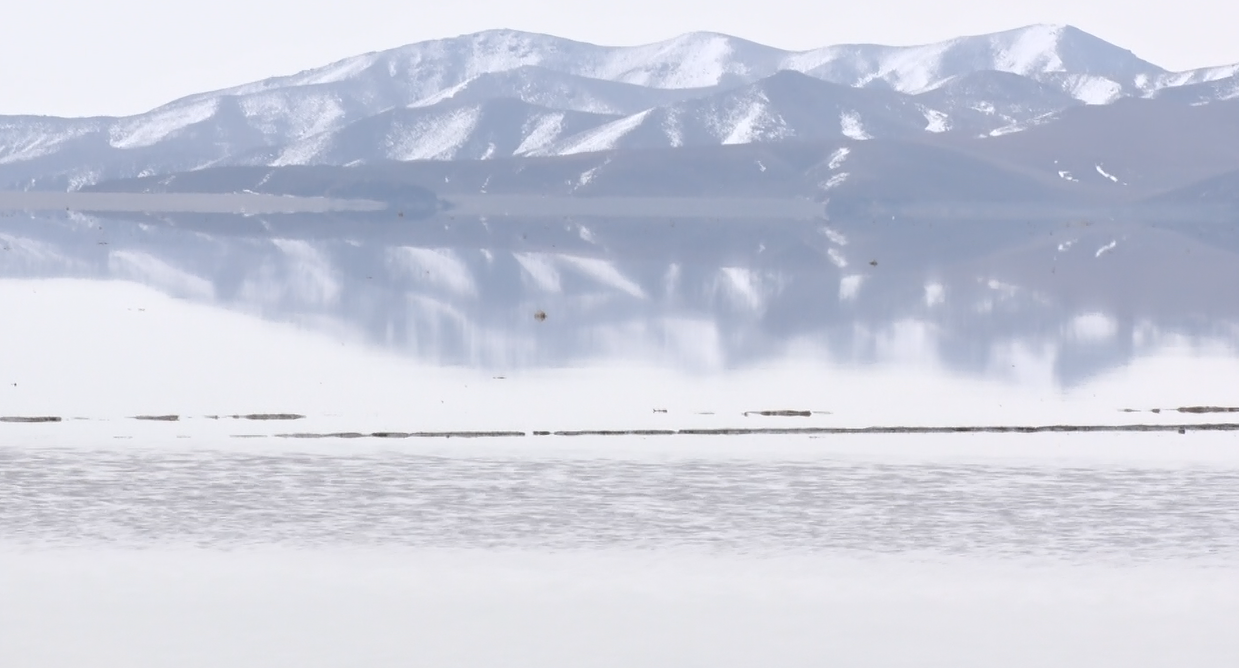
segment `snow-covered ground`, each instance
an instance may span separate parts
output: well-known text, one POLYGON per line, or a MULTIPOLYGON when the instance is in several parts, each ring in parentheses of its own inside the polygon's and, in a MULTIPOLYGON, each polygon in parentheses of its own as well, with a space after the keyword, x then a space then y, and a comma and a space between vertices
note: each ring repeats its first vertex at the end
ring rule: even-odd
POLYGON ((641 552, 535 554, 484 552, 89 550, 0 554, 1 623, 0 656, 7 665, 57 667, 234 666, 566 666, 995 666, 1232 666, 1239 657, 1239 640, 1233 632, 1239 613, 1239 576, 1234 568, 1187 568, 1172 563, 1115 567, 1043 565, 956 559, 929 562, 906 557, 821 557, 764 559, 641 552))

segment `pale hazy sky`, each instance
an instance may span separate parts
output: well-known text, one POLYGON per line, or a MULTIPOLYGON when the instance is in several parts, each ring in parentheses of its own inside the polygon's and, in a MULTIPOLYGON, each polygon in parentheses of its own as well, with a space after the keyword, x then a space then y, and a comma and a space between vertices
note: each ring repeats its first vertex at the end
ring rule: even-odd
POLYGON ((932 3, 915 0, 623 0, 607 2, 572 0, 450 0, 411 2, 407 0, 180 0, 11 0, 0 31, 0 114, 92 115, 137 113, 184 95, 315 67, 340 58, 408 43, 494 28, 529 30, 603 44, 636 44, 660 40, 694 30, 717 31, 788 49, 805 49, 839 43, 915 44, 1039 23, 1069 23, 1121 46, 1154 63, 1175 70, 1239 62, 1239 40, 1234 35, 1239 3, 1212 0, 941 0, 932 3))

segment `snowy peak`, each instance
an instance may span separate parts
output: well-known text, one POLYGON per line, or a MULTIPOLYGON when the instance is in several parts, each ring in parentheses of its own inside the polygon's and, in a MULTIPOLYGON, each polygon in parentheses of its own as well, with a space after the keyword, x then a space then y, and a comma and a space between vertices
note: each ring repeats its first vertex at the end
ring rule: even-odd
POLYGON ((995 34, 988 37, 989 47, 989 55, 994 65, 993 70, 1026 76, 1065 71, 1066 67, 1061 49, 1065 36, 1073 34, 1074 29, 1067 26, 1055 25, 1034 25, 1019 29, 995 34))
POLYGON ((1137 58, 1131 53, 1072 26, 1040 24, 980 37, 962 38, 964 42, 989 42, 988 55, 992 60, 995 70, 1030 77, 1064 72, 1129 79, 1141 73, 1160 72, 1160 68, 1137 58))
POLYGON ((783 55, 782 51, 729 36, 714 33, 698 32, 686 34, 663 42, 643 46, 615 49, 594 66, 581 72, 585 76, 665 89, 699 88, 744 83, 769 74, 783 55))
POLYGON ((987 35, 963 37, 932 44, 904 47, 869 45, 843 45, 791 55, 785 62, 786 66, 826 80, 857 87, 886 87, 903 93, 916 94, 937 88, 953 78, 977 72, 992 71, 1010 73, 1053 85, 1086 102, 1105 103, 1101 90, 1129 91, 1137 88, 1137 79, 1150 80, 1164 74, 1164 70, 1137 58, 1131 53, 1070 26, 1034 25, 1013 30, 987 35))
MULTIPOLYGON (((1130 81, 1141 75, 1164 74, 1165 70, 1136 56, 1131 52, 1072 26, 1031 26, 1022 30, 1022 35, 1010 49, 1016 53, 1021 53, 1021 49, 1029 49, 1026 53, 1033 57, 1034 62, 1044 62, 1046 66, 1041 73, 1066 72, 1109 77, 1116 80, 1130 81), (1037 47, 1040 43, 1053 46, 1038 52, 1037 47)), ((1013 73, 1023 73, 1013 69, 1013 73)))

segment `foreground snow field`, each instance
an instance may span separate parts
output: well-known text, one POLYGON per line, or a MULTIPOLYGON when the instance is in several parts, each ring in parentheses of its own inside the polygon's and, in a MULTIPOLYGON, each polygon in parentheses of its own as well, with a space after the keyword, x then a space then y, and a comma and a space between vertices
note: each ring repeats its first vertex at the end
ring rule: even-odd
POLYGON ((0 552, 1 610, 0 658, 7 666, 238 666, 762 666, 1049 666, 1232 666, 1239 657, 1239 641, 1233 631, 1239 612, 1239 570, 1169 562, 1126 566, 1031 564, 970 558, 922 559, 910 556, 755 558, 643 551, 542 553, 328 550, 303 551, 115 550, 0 552))
POLYGON ((0 664, 26 666, 496 666, 818 666, 825 662, 864 666, 1180 666, 1231 666, 1239 657, 1239 471, 1233 437, 1223 434, 1040 435, 696 438, 431 441, 358 447, 269 440, 225 449, 184 446, 0 447, 0 627, 0 664))

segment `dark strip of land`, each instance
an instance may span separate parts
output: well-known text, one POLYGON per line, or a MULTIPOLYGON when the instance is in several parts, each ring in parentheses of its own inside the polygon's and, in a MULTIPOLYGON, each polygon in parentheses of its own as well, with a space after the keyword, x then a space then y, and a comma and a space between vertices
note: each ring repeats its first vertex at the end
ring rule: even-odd
MULTIPOLYGON (((534 430, 531 435, 572 437, 587 436, 690 436, 800 435, 922 434, 1085 433, 1185 432, 1239 432, 1239 423, 1191 423, 1187 424, 1036 425, 922 426, 712 428, 604 430, 534 430)), ((395 439, 422 438, 485 438, 530 436, 529 432, 512 430, 460 430, 451 431, 291 433, 275 434, 279 438, 313 439, 334 438, 372 438, 395 439)), ((63 419, 56 416, 0 416, 0 423, 58 423, 63 419)), ((305 416, 290 414, 260 414, 232 417, 256 420, 285 420, 300 419, 305 416)), ((135 416, 138 420, 177 421, 179 416, 135 416)))
MULTIPOLYGON (((689 436, 801 435, 919 434, 1034 433, 1096 433, 1171 432, 1185 433, 1189 431, 1226 432, 1239 431, 1239 423, 1197 423, 1187 424, 1070 425, 1015 426, 1011 425, 971 426, 882 426, 860 427, 714 428, 669 430, 646 429, 620 430, 591 430, 533 431, 532 436, 561 436, 568 437, 591 436, 611 437, 618 436, 689 436)), ((531 434, 523 431, 421 431, 417 432, 377 432, 369 433, 353 432, 276 434, 282 438, 375 438, 396 439, 419 438, 454 438, 524 437, 531 434)))

